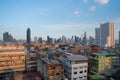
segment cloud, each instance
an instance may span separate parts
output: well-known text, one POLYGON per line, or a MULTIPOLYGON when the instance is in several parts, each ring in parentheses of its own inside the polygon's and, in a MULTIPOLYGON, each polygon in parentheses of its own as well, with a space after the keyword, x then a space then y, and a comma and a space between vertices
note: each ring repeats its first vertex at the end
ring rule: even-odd
POLYGON ((93 0, 96 2, 100 4, 108 4, 109 2, 109 0, 93 0))
POLYGON ((97 6, 90 6, 89 9, 91 11, 95 11, 96 7, 97 6))
POLYGON ((74 13, 75 15, 79 16, 81 12, 80 10, 75 10, 74 13))
POLYGON ((87 0, 83 0, 84 3, 87 3, 89 1, 87 0))

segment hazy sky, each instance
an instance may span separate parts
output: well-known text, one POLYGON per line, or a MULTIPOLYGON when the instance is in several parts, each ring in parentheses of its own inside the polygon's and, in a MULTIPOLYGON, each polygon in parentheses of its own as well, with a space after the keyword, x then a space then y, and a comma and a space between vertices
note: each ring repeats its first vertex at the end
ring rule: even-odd
POLYGON ((118 38, 118 30, 120 30, 120 0, 0 0, 0 39, 2 39, 4 31, 5 32, 9 32, 14 38, 19 39, 26 39, 26 30, 29 26, 30 27, 32 35, 32 38, 36 36, 46 38, 47 34, 48 35, 51 37, 57 38, 62 36, 63 35, 67 36, 65 37, 70 37, 73 35, 81 36, 81 34, 82 34, 86 31, 88 36, 90 35, 94 37, 95 33, 95 27, 99 27, 99 24, 107 22, 112 21, 115 23, 115 37, 118 38))

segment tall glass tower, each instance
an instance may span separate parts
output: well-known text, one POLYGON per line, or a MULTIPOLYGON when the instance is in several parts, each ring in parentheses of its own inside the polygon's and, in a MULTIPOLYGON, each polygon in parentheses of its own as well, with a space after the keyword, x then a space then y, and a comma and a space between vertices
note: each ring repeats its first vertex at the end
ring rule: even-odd
POLYGON ((27 28, 27 43, 31 43, 31 32, 30 28, 27 28))
POLYGON ((120 30, 119 32, 119 45, 120 43, 120 30))

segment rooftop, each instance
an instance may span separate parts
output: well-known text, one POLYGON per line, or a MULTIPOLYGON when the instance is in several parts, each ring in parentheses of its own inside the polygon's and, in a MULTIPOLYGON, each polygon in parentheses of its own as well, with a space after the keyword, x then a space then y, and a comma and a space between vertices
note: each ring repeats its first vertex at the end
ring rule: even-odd
POLYGON ((102 77, 98 75, 90 75, 90 78, 93 80, 101 79, 102 77))
POLYGON ((57 60, 45 58, 41 58, 41 61, 42 59, 45 63, 50 64, 61 64, 61 62, 57 60))
POLYGON ((108 56, 106 57, 110 56, 113 56, 113 54, 106 52, 101 52, 93 54, 93 56, 108 56))
POLYGON ((73 61, 80 61, 87 60, 89 59, 85 56, 79 55, 71 55, 73 56, 68 56, 68 60, 73 61))

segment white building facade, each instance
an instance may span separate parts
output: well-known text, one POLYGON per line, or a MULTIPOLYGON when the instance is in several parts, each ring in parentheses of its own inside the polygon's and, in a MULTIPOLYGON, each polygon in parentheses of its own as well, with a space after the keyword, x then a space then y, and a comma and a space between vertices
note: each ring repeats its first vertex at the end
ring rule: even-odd
POLYGON ((64 73, 66 77, 70 80, 87 80, 88 66, 88 60, 85 56, 79 55, 71 55, 73 56, 61 57, 60 59, 64 64, 64 73))

